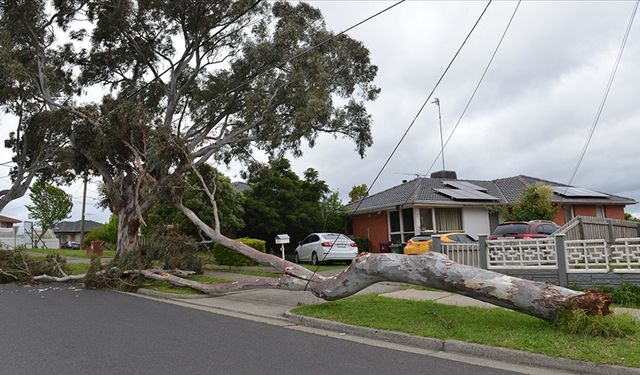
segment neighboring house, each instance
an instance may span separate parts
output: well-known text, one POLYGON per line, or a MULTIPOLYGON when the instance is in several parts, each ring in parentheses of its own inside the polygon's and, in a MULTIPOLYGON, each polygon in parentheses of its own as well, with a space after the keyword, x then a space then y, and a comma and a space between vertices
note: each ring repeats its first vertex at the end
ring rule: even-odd
POLYGON ((0 215, 0 228, 13 228, 14 224, 21 223, 22 221, 12 218, 5 216, 0 215))
POLYGON ((352 233, 357 236, 368 238, 371 243, 371 251, 380 251, 380 243, 391 241, 396 243, 405 242, 413 236, 422 233, 463 231, 476 238, 480 234, 489 234, 502 220, 495 209, 496 205, 507 206, 516 202, 525 187, 538 183, 543 183, 554 188, 553 202, 561 207, 553 221, 561 225, 575 216, 588 216, 612 218, 624 220, 624 206, 638 203, 632 199, 571 186, 521 175, 489 181, 467 180, 457 180, 454 172, 448 172, 445 178, 435 178, 434 176, 443 176, 443 172, 436 172, 429 178, 417 178, 347 205, 347 212, 352 214, 352 233))
MULTIPOLYGON (((58 238, 61 246, 68 241, 80 241, 81 234, 82 220, 76 221, 64 221, 57 224, 53 229, 53 231, 58 238)), ((89 220, 84 220, 84 232, 85 234, 89 232, 93 229, 104 224, 89 220)))

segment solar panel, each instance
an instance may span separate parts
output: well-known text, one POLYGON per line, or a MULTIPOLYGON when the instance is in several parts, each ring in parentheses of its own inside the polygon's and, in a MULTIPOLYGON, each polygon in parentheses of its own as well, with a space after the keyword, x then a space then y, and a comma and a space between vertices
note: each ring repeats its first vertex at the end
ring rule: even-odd
POLYGON ((483 192, 474 190, 447 189, 433 189, 437 192, 450 197, 454 199, 461 200, 489 200, 487 201, 500 200, 493 196, 483 192))
POLYGON ((567 197, 608 197, 608 195, 603 193, 596 192, 585 188, 573 187, 569 187, 555 186, 553 189, 555 193, 567 197))
POLYGON ((465 181, 443 181, 443 184, 462 190, 468 190, 483 191, 487 192, 487 189, 469 182, 465 181))

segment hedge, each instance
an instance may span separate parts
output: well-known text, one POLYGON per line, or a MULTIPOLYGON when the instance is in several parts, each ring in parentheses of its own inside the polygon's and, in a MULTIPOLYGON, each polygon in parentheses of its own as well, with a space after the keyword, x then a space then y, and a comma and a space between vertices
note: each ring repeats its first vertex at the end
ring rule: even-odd
MULTIPOLYGON (((237 266, 253 266, 258 265, 258 263, 241 254, 236 251, 215 243, 213 250, 214 254, 215 263, 220 265, 237 266)), ((266 241, 258 239, 248 238, 239 238, 238 241, 264 253, 266 252, 266 241)))

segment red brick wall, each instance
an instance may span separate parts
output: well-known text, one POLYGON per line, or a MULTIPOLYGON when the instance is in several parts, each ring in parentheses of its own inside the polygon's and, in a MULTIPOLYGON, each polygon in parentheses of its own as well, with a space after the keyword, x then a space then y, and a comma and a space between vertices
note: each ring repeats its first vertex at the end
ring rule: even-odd
MULTIPOLYGON (((624 220, 624 205, 604 205, 605 218, 624 220)), ((585 216, 596 217, 596 205, 573 205, 574 212, 574 216, 585 216)), ((561 208, 556 214, 553 221, 559 225, 563 225, 566 223, 564 214, 564 207, 561 208)))
POLYGON ((371 244, 371 252, 380 252, 380 242, 384 242, 388 241, 388 228, 387 215, 386 211, 381 213, 372 213, 353 216, 353 233, 355 236, 368 238, 371 244))
POLYGON ((614 219, 624 220, 624 205, 606 205, 608 206, 604 206, 605 212, 605 217, 609 218, 614 219))
POLYGON ((596 209, 595 205, 574 205, 574 216, 585 216, 596 217, 596 209))

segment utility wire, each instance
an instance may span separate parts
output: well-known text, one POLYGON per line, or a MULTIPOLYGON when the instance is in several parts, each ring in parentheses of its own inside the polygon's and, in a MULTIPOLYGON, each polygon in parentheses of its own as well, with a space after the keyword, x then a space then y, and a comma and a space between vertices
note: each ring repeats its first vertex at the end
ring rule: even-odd
POLYGON ((406 1, 407 0, 401 0, 393 4, 349 27, 336 34, 331 36, 312 46, 278 63, 264 68, 255 73, 252 77, 246 79, 237 86, 222 93, 214 98, 212 101, 214 101, 220 97, 227 95, 245 86, 263 74, 274 69, 283 67, 288 63, 322 46, 344 34, 357 27, 386 12, 406 1))
MULTIPOLYGON (((602 98, 586 140, 574 169, 565 189, 565 195, 567 189, 571 186, 585 156, 597 126, 607 100, 611 88, 620 62, 628 39, 629 34, 633 24, 640 1, 640 0, 636 0, 634 7, 622 40, 613 68, 611 72, 602 98)), ((561 195, 560 203, 562 203, 565 196, 561 195)))
POLYGON ((487 73, 491 66, 498 51, 501 46, 504 39, 521 4, 521 0, 519 0, 504 30, 494 51, 470 97, 461 114, 455 124, 442 148, 435 158, 428 170, 423 176, 428 176, 435 165, 438 159, 450 141, 453 135, 460 124, 476 95, 487 73))
MULTIPOLYGON (((493 0, 489 0, 481 13, 459 47, 430 92, 416 114, 390 154, 367 190, 367 195, 375 184, 401 144, 413 126, 425 107, 445 76, 472 34, 483 17, 492 1, 493 0)), ((318 265, 305 286, 305 290, 306 290, 313 277, 317 272, 320 266, 318 265)), ((364 199, 361 199, 350 216, 353 217, 360 207, 364 199)), ((333 248, 337 239, 333 241, 332 245, 324 255, 323 260, 326 258, 333 248)))

